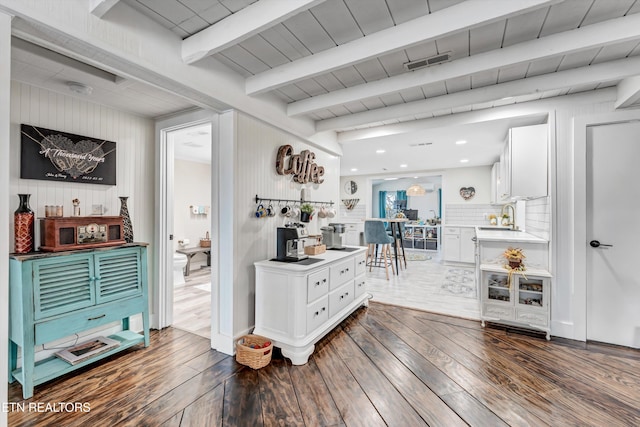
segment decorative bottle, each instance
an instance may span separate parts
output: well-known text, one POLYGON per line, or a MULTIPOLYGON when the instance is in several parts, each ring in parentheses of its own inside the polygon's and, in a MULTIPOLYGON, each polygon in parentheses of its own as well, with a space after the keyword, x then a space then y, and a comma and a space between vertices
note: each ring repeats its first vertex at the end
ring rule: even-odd
POLYGON ((20 204, 14 215, 15 253, 28 253, 34 251, 34 229, 35 215, 29 205, 30 194, 18 194, 20 200, 20 204))
POLYGON ((132 224, 129 213, 128 209, 127 202, 128 197, 124 196, 119 197, 121 204, 120 215, 123 219, 124 229, 124 238, 125 242, 130 243, 134 242, 132 224))

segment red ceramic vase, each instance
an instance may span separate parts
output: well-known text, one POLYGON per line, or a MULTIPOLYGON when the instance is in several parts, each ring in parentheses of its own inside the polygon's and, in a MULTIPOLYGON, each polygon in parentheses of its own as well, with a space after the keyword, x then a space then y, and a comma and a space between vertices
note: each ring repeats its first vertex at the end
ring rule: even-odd
POLYGON ((22 254, 32 252, 34 249, 34 231, 35 213, 30 209, 29 202, 30 194, 18 194, 20 200, 20 204, 14 215, 15 253, 22 254))

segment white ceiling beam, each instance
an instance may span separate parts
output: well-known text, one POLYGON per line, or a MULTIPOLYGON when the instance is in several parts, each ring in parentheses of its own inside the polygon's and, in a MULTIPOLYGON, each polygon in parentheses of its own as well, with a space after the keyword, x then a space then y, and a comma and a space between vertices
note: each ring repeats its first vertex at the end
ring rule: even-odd
POLYGON ((243 41, 281 22, 298 13, 321 3, 326 0, 297 0, 293 1, 271 0, 260 0, 225 18, 211 26, 183 40, 182 45, 182 58, 185 63, 191 64, 203 58, 214 54, 243 41))
POLYGON ((99 18, 101 18, 119 2, 119 0, 89 0, 89 9, 90 13, 99 18))
POLYGON ((338 134, 338 143, 345 144, 365 140, 371 140, 378 144, 406 142, 406 134, 420 135, 425 131, 424 136, 428 137, 430 129, 453 127, 490 121, 514 118, 529 118, 551 113, 556 109, 581 103, 590 104, 613 101, 616 94, 616 89, 611 87, 604 89, 551 98, 532 101, 519 104, 513 104, 492 108, 459 113, 399 123, 343 132, 338 134))
POLYGON ((617 86, 617 100, 614 106, 617 109, 630 107, 640 101, 640 76, 637 75, 623 79, 617 86))
POLYGON ((316 130, 320 131, 345 129, 388 120, 405 118, 423 114, 427 114, 442 110, 500 100, 507 97, 513 97, 552 90, 564 89, 574 86, 594 84, 602 82, 613 81, 637 75, 640 68, 640 56, 623 59, 542 75, 454 93, 362 112, 323 120, 316 122, 316 130))
POLYGON ((308 98, 288 104, 287 113, 292 116, 301 115, 360 100, 379 96, 421 86, 440 82, 481 72, 533 61, 640 38, 640 13, 590 25, 577 29, 467 57, 458 60, 355 86, 308 98))
POLYGON ((414 45, 439 38, 537 9, 558 2, 554 0, 469 0, 450 7, 380 31, 344 44, 271 69, 246 79, 246 94, 253 95, 263 93, 274 89, 341 68, 414 45))

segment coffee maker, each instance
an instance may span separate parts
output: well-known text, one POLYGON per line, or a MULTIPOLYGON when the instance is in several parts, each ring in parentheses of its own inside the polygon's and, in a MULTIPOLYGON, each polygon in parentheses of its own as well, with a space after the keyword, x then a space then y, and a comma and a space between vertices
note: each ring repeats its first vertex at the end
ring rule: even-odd
POLYGON ((277 260, 281 261, 292 262, 300 261, 309 257, 304 252, 305 239, 307 236, 307 229, 301 226, 293 226, 289 227, 277 227, 277 260))
POLYGON ((321 227, 323 242, 327 247, 327 249, 331 249, 338 250, 345 249, 342 242, 342 237, 345 231, 345 224, 339 223, 331 223, 327 225, 329 226, 321 227))

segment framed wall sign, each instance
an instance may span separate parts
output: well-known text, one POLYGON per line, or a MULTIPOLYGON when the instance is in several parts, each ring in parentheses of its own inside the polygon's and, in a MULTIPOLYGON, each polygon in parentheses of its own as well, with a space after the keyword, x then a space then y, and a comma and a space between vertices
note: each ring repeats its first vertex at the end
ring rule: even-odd
POLYGON ((21 144, 20 177, 24 179, 30 179, 110 185, 116 185, 116 143, 58 131, 22 124, 21 129, 21 144))

